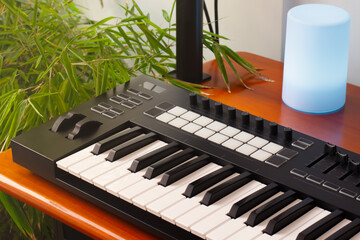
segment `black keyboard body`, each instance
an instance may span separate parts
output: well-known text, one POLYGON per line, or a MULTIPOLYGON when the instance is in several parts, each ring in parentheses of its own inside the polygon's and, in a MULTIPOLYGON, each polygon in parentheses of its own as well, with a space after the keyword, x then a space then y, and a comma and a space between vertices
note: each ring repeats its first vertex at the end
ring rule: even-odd
POLYGON ((100 189, 63 171, 55 166, 57 161, 123 129, 125 125, 137 125, 156 133, 163 139, 172 140, 206 154, 212 157, 213 161, 221 165, 232 164, 239 173, 246 171, 252 173, 255 179, 266 184, 274 182, 281 186, 282 191, 291 189, 297 192, 300 198, 310 197, 316 200, 317 205, 331 211, 338 209, 345 211, 347 218, 352 219, 360 217, 360 184, 359 171, 360 155, 355 153, 293 130, 274 124, 250 114, 248 121, 245 113, 237 109, 228 111, 228 106, 216 106, 214 101, 203 100, 201 96, 189 96, 189 92, 152 78, 142 76, 105 93, 71 110, 72 113, 78 113, 87 119, 99 122, 91 122, 77 133, 74 129, 75 123, 64 124, 60 127, 54 125, 58 118, 49 121, 33 129, 14 138, 11 144, 14 161, 42 177, 144 229, 149 231, 164 239, 197 239, 198 237, 100 189), (280 145, 297 153, 295 157, 282 163, 279 167, 255 159, 177 128, 144 114, 164 102, 175 105, 260 137, 280 145), (111 114, 106 116, 93 110, 99 103, 106 103, 123 111, 121 115, 111 114), (134 100, 122 105, 115 102, 118 98, 113 98, 120 94, 124 94, 134 100), (68 135, 73 132, 74 139, 70 140, 68 135), (54 132, 50 130, 57 127, 54 132))

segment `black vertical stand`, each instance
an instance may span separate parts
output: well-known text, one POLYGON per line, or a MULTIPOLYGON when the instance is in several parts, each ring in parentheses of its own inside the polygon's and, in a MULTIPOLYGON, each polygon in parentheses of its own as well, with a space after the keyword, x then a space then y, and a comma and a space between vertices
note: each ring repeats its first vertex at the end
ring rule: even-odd
POLYGON ((202 41, 203 31, 203 10, 204 0, 177 0, 176 5, 176 43, 176 72, 171 74, 176 76, 177 79, 192 83, 200 83, 210 78, 211 75, 203 74, 203 45, 202 41))

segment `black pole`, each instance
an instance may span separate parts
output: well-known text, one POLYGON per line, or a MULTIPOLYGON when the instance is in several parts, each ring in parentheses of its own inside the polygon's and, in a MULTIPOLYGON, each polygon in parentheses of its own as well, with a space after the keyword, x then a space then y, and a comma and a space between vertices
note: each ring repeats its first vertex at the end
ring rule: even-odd
POLYGON ((176 62, 176 78, 185 81, 192 83, 199 83, 211 77, 207 74, 203 74, 202 66, 203 54, 203 45, 202 41, 203 31, 203 10, 204 0, 177 0, 176 5, 176 39, 176 53, 177 57, 176 62))

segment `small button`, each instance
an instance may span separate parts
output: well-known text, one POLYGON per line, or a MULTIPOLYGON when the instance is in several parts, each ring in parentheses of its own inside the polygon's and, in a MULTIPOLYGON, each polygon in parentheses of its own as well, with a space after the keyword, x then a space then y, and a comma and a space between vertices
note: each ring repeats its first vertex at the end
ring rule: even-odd
POLYGON ((218 133, 217 133, 212 136, 208 138, 208 140, 218 144, 220 144, 229 139, 230 138, 222 134, 218 133))
POLYGON ((351 198, 355 198, 357 194, 357 193, 354 192, 345 188, 343 188, 338 192, 340 193, 351 198))
POLYGON ((208 128, 214 131, 218 131, 216 132, 220 131, 226 127, 227 127, 227 125, 217 121, 215 121, 206 126, 208 128))
POLYGON ((196 135, 203 138, 207 139, 208 138, 214 134, 215 134, 215 132, 211 130, 206 128, 203 128, 199 130, 200 131, 195 132, 195 136, 196 135))
POLYGON ((221 133, 227 136, 232 137, 237 134, 240 133, 240 130, 230 126, 229 126, 225 128, 220 131, 220 133, 221 133))
POLYGON ((101 114, 107 117, 112 119, 116 117, 118 115, 114 113, 109 111, 105 111, 107 112, 104 112, 101 114))
POLYGON ((194 106, 197 105, 197 94, 193 93, 189 93, 189 97, 190 105, 194 106))
POLYGON ((112 106, 106 103, 102 102, 97 105, 108 110, 111 108, 112 108, 112 106))
POLYGON ((275 155, 271 157, 267 160, 264 162, 270 165, 278 168, 279 167, 288 161, 284 158, 283 158, 275 155))
POLYGON ((283 146, 276 144, 272 142, 269 143, 262 148, 264 150, 273 154, 275 154, 281 150, 282 148, 283 150, 283 146))
POLYGON ((236 118, 236 108, 232 107, 228 107, 228 111, 229 119, 235 120, 236 118))
POLYGON ((95 112, 100 113, 104 112, 106 109, 103 108, 98 106, 95 106, 90 109, 95 112))
POLYGON ((237 151, 243 154, 248 156, 257 150, 257 148, 247 144, 243 144, 243 145, 236 149, 236 151, 237 151))
POLYGON ((326 153, 330 155, 332 155, 336 154, 336 145, 330 143, 326 143, 324 146, 324 153, 326 153))
POLYGON ((130 98, 129 100, 128 98, 128 101, 137 105, 141 105, 143 102, 140 100, 134 98, 130 98))
POLYGON ((156 117, 156 119, 161 121, 167 123, 171 121, 176 118, 175 116, 170 114, 166 112, 165 112, 160 115, 156 117))
POLYGON ((249 156, 255 159, 260 161, 264 161, 270 157, 272 156, 272 154, 267 152, 260 149, 258 150, 249 156))
POLYGON ((329 189, 334 191, 338 191, 340 188, 341 187, 337 185, 327 181, 324 183, 323 182, 323 186, 329 189))
POLYGON ((115 97, 111 97, 109 100, 118 104, 122 104, 120 103, 123 102, 123 99, 119 98, 121 97, 113 96, 115 97))
POLYGON ((203 109, 208 110, 210 107, 210 102, 209 98, 205 97, 202 97, 201 100, 203 109))
POLYGON ((185 113, 180 116, 182 118, 189 121, 193 121, 199 117, 200 117, 200 114, 194 113, 196 112, 189 111, 185 113))
POLYGON ((289 160, 295 157, 295 156, 299 153, 295 151, 287 148, 285 148, 281 150, 277 153, 277 155, 285 158, 289 160))
POLYGON ((129 92, 133 94, 137 95, 141 92, 137 90, 132 88, 130 88, 126 90, 128 91, 126 92, 129 92))
POLYGON ((300 138, 297 140, 309 146, 313 145, 315 143, 307 139, 303 138, 300 138))
POLYGON ((230 139, 226 141, 223 144, 222 142, 222 146, 226 147, 230 149, 234 150, 243 144, 241 141, 236 140, 232 138, 230 138, 230 139))
POLYGON ((181 128, 183 130, 190 133, 193 133, 199 130, 200 128, 201 130, 201 126, 198 125, 193 123, 190 123, 181 128))
POLYGON ((317 184, 322 184, 320 183, 324 182, 324 180, 318 177, 311 175, 310 175, 306 178, 309 182, 310 181, 317 184))
POLYGON ((121 105, 130 109, 132 109, 136 107, 136 104, 129 102, 122 102, 121 105))
POLYGON ((114 107, 110 109, 110 111, 116 113, 114 114, 120 115, 124 113, 124 111, 114 107))
POLYGON ((250 120, 250 117, 248 112, 242 112, 241 114, 242 124, 248 125, 250 120))
POLYGON ((144 113, 144 114, 153 118, 154 118, 159 115, 163 113, 164 111, 160 109, 156 108, 153 108, 145 112, 144 113))
POLYGON ((270 130, 270 134, 273 135, 277 135, 278 131, 278 124, 274 122, 270 122, 272 123, 269 123, 270 130))
POLYGON ((175 115, 175 116, 179 116, 187 112, 187 110, 183 108, 176 106, 167 112, 170 112, 168 113, 175 115))
POLYGON ((292 139, 293 130, 290 128, 286 128, 288 127, 284 128, 284 136, 286 141, 291 141, 292 139))
POLYGON ((159 86, 155 86, 152 90, 153 92, 160 93, 164 92, 166 89, 159 86))
POLYGON ((181 128, 185 125, 189 123, 189 122, 185 120, 180 118, 177 118, 169 122, 169 124, 175 127, 180 128, 181 128))
POLYGON ((154 88, 155 84, 154 84, 150 82, 148 82, 147 81, 143 83, 143 88, 150 90, 153 88, 154 88))
POLYGON ((295 168, 291 170, 290 173, 299 177, 304 178, 308 175, 307 173, 298 169, 295 168))
POLYGON ((152 96, 145 93, 140 93, 138 96, 142 98, 147 100, 151 100, 153 97, 152 96))
POLYGON ((256 137, 252 139, 247 143, 254 146, 258 148, 262 148, 264 146, 268 143, 269 143, 269 141, 259 137, 256 137))
POLYGON ((292 143, 292 146, 296 147, 302 150, 305 150, 310 146, 300 141, 296 141, 292 143))
POLYGON ((162 110, 166 111, 174 107, 174 105, 170 103, 166 102, 164 102, 160 104, 155 107, 158 108, 162 110))
POLYGON ((128 100, 130 97, 128 95, 121 93, 122 94, 118 94, 117 96, 122 99, 124 100, 128 100))
POLYGON ((202 126, 205 126, 211 123, 212 121, 213 123, 213 120, 207 117, 203 116, 200 117, 195 120, 194 119, 194 123, 198 124, 202 126))
POLYGON ((243 131, 238 134, 233 137, 238 140, 243 142, 247 142, 255 137, 255 136, 249 133, 243 131))

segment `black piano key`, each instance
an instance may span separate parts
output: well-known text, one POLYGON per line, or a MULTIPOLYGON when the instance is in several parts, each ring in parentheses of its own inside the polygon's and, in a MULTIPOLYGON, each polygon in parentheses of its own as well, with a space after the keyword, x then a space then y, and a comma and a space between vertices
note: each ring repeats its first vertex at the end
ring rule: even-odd
POLYGON ((217 170, 204 176, 197 180, 196 180, 188 185, 183 195, 189 198, 190 198, 210 187, 234 173, 234 169, 232 165, 227 165, 217 170))
POLYGON ((274 183, 270 183, 270 184, 263 188, 240 200, 232 206, 228 215, 229 216, 233 218, 236 218, 258 205, 272 196, 278 192, 278 185, 274 183))
POLYGON ((159 161, 155 163, 148 167, 144 175, 144 178, 151 179, 161 174, 177 165, 178 165, 194 156, 194 149, 190 148, 188 148, 178 153, 174 154, 159 161))
POLYGON ((357 218, 342 228, 337 231, 327 238, 325 239, 328 240, 348 240, 360 231, 360 218, 357 218))
POLYGON ((272 235, 276 233, 285 227, 290 224, 295 220, 303 215, 315 206, 315 204, 314 200, 310 198, 307 198, 302 201, 284 212, 269 221, 268 225, 266 227, 263 232, 272 235))
POLYGON ((299 240, 313 240, 322 235, 323 234, 342 220, 343 220, 343 216, 342 218, 343 212, 340 210, 335 210, 335 211, 326 216, 306 229, 299 233, 296 239, 299 240))
POLYGON ((280 196, 276 198, 264 205, 258 208, 251 212, 246 222, 245 223, 250 226, 253 227, 264 220, 273 215, 285 207, 290 203, 296 199, 295 194, 297 194, 293 191, 291 189, 280 196))
POLYGON ((175 142, 172 142, 167 145, 157 149, 134 160, 131 165, 129 169, 132 172, 137 172, 147 167, 163 158, 168 156, 180 150, 180 148, 179 144, 175 142))
POLYGON ((163 175, 161 181, 158 183, 163 186, 167 186, 175 182, 193 172, 208 164, 209 162, 209 156, 204 154, 200 156, 195 159, 185 163, 169 171, 163 175))
POLYGON ((119 145, 111 150, 108 155, 106 159, 107 160, 112 162, 125 156, 155 141, 157 137, 155 133, 149 133, 131 140, 119 145))
POLYGON ((102 153, 116 146, 134 138, 139 135, 143 133, 143 129, 138 126, 134 126, 136 127, 119 132, 107 138, 102 140, 95 144, 94 148, 92 151, 93 154, 97 155, 102 153))
POLYGON ((203 204, 207 206, 208 206, 215 202, 231 193, 239 188, 243 186, 252 180, 250 176, 252 175, 248 172, 244 172, 244 173, 229 180, 206 192, 201 202, 203 204))

